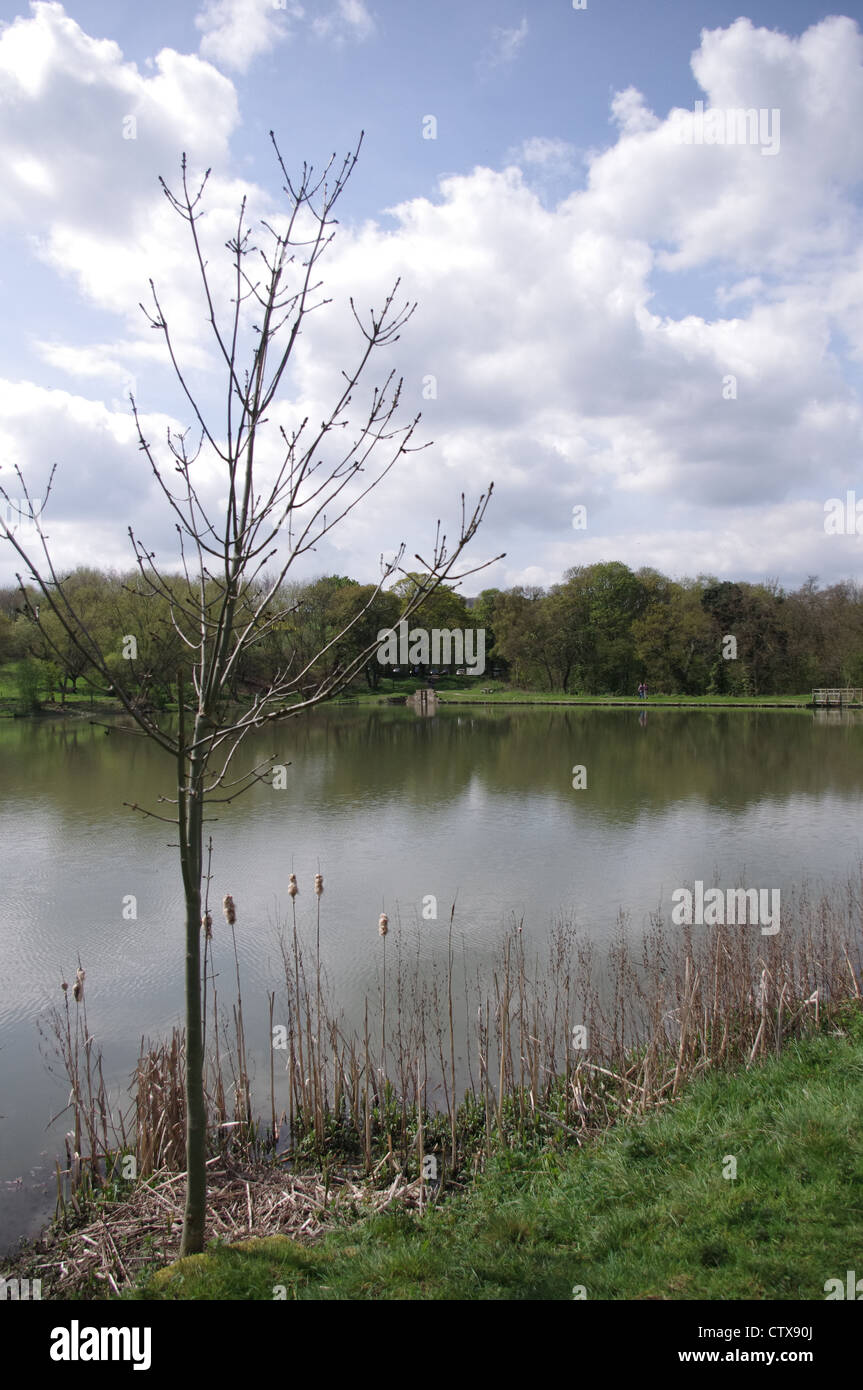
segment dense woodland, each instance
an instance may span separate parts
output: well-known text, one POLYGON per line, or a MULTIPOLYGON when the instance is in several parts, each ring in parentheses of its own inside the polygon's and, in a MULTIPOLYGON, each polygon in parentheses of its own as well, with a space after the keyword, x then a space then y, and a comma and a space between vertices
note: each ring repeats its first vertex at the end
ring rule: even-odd
MULTIPOLYGON (((559 584, 544 588, 488 589, 468 600, 450 588, 437 589, 412 621, 411 627, 486 630, 486 666, 517 687, 577 694, 632 694, 643 678, 652 693, 765 695, 804 692, 821 685, 863 685, 863 590, 851 579, 822 589, 814 577, 790 593, 773 582, 755 584, 721 581, 709 576, 673 581, 650 567, 633 571, 621 562, 609 562, 569 569, 559 584)), ((418 579, 408 575, 386 594, 342 575, 284 588, 273 600, 273 611, 290 607, 288 619, 264 626, 257 641, 236 668, 231 694, 241 700, 266 683, 276 669, 297 672, 299 688, 323 671, 340 669, 397 620, 404 595, 418 579), (367 609, 345 637, 332 641, 365 605, 367 609)), ((123 637, 134 634, 139 652, 131 667, 137 695, 159 706, 168 702, 185 653, 165 600, 154 597, 140 574, 103 573, 83 566, 65 577, 64 589, 94 637, 130 672, 123 656, 123 637)), ((0 665, 26 707, 90 690, 88 665, 67 638, 58 619, 36 594, 0 589, 0 665)), ((365 667, 364 683, 373 690, 392 673, 375 659, 365 667)), ((240 602, 237 623, 249 612, 263 580, 240 602)), ((185 578, 176 576, 176 594, 181 601, 185 578)))

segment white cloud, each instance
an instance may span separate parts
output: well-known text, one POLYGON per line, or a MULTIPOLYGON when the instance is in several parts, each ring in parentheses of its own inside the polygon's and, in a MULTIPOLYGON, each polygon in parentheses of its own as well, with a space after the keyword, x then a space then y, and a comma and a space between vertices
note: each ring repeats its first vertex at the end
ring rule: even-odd
POLYGON ((509 150, 506 157, 516 163, 555 169, 567 169, 571 167, 576 152, 574 146, 563 139, 535 136, 527 139, 509 150))
POLYGON ((328 15, 315 18, 312 22, 312 30, 318 37, 334 39, 337 43, 349 38, 360 41, 367 39, 375 31, 375 23, 363 0, 337 0, 335 6, 328 15))
POLYGON ((112 376, 124 381, 129 376, 131 361, 161 361, 164 352, 158 344, 129 341, 79 347, 54 341, 38 340, 33 344, 39 356, 46 362, 73 376, 98 379, 112 376))
MULTIPOLYGON (((442 516, 452 534, 452 503, 463 489, 470 499, 495 478, 497 495, 472 556, 511 552, 479 583, 554 582, 570 564, 613 557, 678 573, 843 575, 856 563, 853 538, 825 538, 822 504, 858 478, 863 408, 844 374, 849 362, 863 362, 863 227, 856 199, 863 170, 863 38, 852 21, 833 17, 794 39, 741 22, 705 36, 692 64, 709 105, 781 107, 782 151, 771 159, 752 149, 681 146, 633 88, 613 98, 614 143, 587 161, 588 184, 554 207, 546 206, 527 180, 565 168, 573 147, 552 136, 526 138, 500 169, 479 167, 444 179, 433 197, 412 199, 391 210, 391 221, 351 226, 346 199, 336 240, 320 267, 330 304, 310 319, 272 425, 306 414, 319 419, 362 344, 347 301, 379 306, 397 276, 420 308, 395 347, 379 354, 367 390, 392 367, 404 375, 403 419, 424 411, 416 443, 433 438, 434 448, 402 459, 376 494, 316 554, 313 565, 369 577, 381 550, 401 539, 413 518, 442 516), (714 274, 716 313, 661 313, 656 306, 657 269, 685 300, 688 270, 714 274), (588 531, 571 530, 572 506, 588 506, 588 531), (727 377, 736 377, 736 398, 722 396, 727 377)), ((223 243, 232 235, 240 196, 248 191, 251 219, 272 215, 274 197, 231 176, 230 139, 238 120, 235 87, 206 61, 164 50, 153 76, 143 77, 114 44, 93 41, 54 4, 0 32, 0 70, 7 96, 0 109, 0 214, 11 227, 35 226, 35 252, 91 305, 119 316, 115 335, 100 327, 92 342, 40 341, 35 347, 51 370, 73 374, 96 394, 122 393, 127 373, 147 375, 164 349, 135 309, 152 273, 185 359, 200 379, 211 362, 184 228, 159 191, 155 174, 170 173, 187 137, 194 164, 214 163, 202 231, 219 302, 230 301, 223 243), (138 115, 138 141, 122 141, 122 114, 138 115)), ((158 541, 171 545, 119 407, 9 382, 0 391, 1 446, 36 471, 55 456, 80 469, 90 522, 101 538, 113 519, 142 515, 158 541)), ((75 534, 76 499, 57 493, 57 535, 75 534)), ((183 420, 185 412, 152 391, 147 399, 183 420)), ((428 548, 421 526, 411 548, 428 548)))
POLYGON ((492 32, 492 38, 480 61, 480 67, 487 69, 492 69, 508 65, 514 61, 527 38, 529 30, 527 18, 523 17, 517 28, 507 28, 495 27, 492 32))
MULTIPOLYGON (((132 336, 119 356, 127 357, 137 339, 154 340, 138 305, 149 300, 148 277, 152 277, 171 316, 171 329, 193 365, 202 366, 208 361, 200 336, 201 315, 194 276, 190 275, 190 244, 180 219, 170 207, 158 182, 161 175, 175 191, 180 183, 179 156, 186 150, 192 192, 205 166, 214 168, 207 194, 208 215, 200 229, 205 245, 219 250, 234 231, 240 198, 249 186, 225 177, 230 137, 239 119, 236 91, 231 81, 202 59, 164 48, 155 58, 153 75, 142 75, 115 44, 93 40, 56 4, 36 3, 31 19, 18 19, 0 33, 0 75, 5 99, 0 105, 0 223, 16 230, 26 227, 30 251, 75 285, 87 303, 122 316, 132 336)), ((215 284, 223 283, 227 273, 224 255, 213 254, 215 284)), ((55 348, 53 364, 71 369, 70 356, 62 364, 55 348)), ((121 374, 117 362, 108 373, 121 374)))
POLYGON ((851 18, 831 16, 796 38, 757 28, 742 18, 725 30, 705 32, 691 67, 704 92, 704 108, 781 111, 781 146, 774 157, 763 157, 759 146, 682 144, 675 136, 676 114, 655 123, 632 92, 616 99, 625 123, 617 143, 593 160, 588 197, 595 222, 600 219, 610 233, 670 244, 673 249, 659 257, 659 264, 677 271, 716 262, 737 265, 749 275, 769 270, 782 274, 806 261, 815 264, 850 251, 859 243, 861 218, 853 195, 863 175, 863 35, 851 18))
MULTIPOLYGON (((824 508, 820 500, 776 505, 756 515, 742 510, 729 512, 712 524, 671 527, 663 533, 638 528, 592 536, 590 528, 573 534, 573 540, 552 542, 543 552, 542 565, 506 566, 506 585, 531 584, 546 586, 558 582, 566 568, 621 558, 633 569, 649 565, 674 578, 694 577, 699 573, 723 579, 737 579, 753 571, 752 558, 755 553, 760 561, 758 570, 762 575, 824 573, 824 508)), ((857 568, 856 537, 830 537, 831 548, 835 548, 835 574, 849 574, 857 568)))
POLYGON ((617 124, 622 135, 632 136, 657 129, 659 125, 659 119, 647 108, 643 95, 635 88, 631 86, 622 91, 615 93, 611 103, 611 120, 617 124))
POLYGON ((111 234, 121 240, 158 195, 157 175, 174 171, 180 149, 216 165, 226 159, 230 134, 238 119, 236 94, 231 83, 206 62, 165 49, 155 57, 155 76, 144 77, 113 42, 92 40, 57 4, 36 3, 31 19, 18 18, 0 33, 0 221, 38 226, 43 242, 54 224, 90 231, 110 226, 111 234))
POLYGON ((221 66, 245 73, 256 58, 284 41, 291 33, 291 22, 303 18, 304 7, 293 0, 230 0, 205 0, 204 6, 195 19, 196 26, 203 34, 200 46, 201 55, 221 66))
POLYGON ((254 61, 291 37, 300 21, 307 20, 314 35, 341 44, 347 39, 362 41, 370 37, 375 29, 375 22, 363 0, 337 0, 326 14, 313 15, 299 0, 206 0, 195 20, 196 27, 204 34, 200 46, 201 55, 219 66, 243 73, 247 72, 254 61))
MULTIPOLYGON (((20 493, 14 474, 16 465, 24 470, 34 496, 41 496, 53 462, 58 462, 54 493, 45 512, 46 528, 53 543, 59 534, 65 538, 55 558, 60 566, 82 563, 85 554, 123 555, 127 565, 131 557, 125 524, 146 520, 168 537, 171 527, 160 517, 154 482, 143 469, 125 466, 137 453, 137 439, 130 413, 111 410, 102 403, 64 391, 47 389, 31 381, 0 381, 0 481, 11 496, 20 493), (93 536, 101 533, 114 535, 108 553, 92 545, 93 536), (117 516, 125 518, 124 526, 117 526, 117 516)), ((163 435, 166 425, 177 423, 161 415, 147 415, 144 428, 163 435)))

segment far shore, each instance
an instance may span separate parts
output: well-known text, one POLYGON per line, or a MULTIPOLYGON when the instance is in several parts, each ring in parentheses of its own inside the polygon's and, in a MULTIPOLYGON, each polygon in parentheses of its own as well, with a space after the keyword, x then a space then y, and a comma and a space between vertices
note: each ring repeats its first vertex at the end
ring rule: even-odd
MULTIPOLYGON (((401 682, 385 681, 378 690, 348 689, 322 703, 320 708, 346 706, 377 708, 401 705, 419 689, 433 690, 440 705, 525 707, 529 706, 626 708, 643 710, 669 708, 684 709, 777 709, 803 711, 826 709, 833 711, 863 709, 863 702, 851 702, 828 706, 815 704, 810 693, 759 696, 658 694, 642 699, 635 695, 577 695, 518 689, 494 684, 479 689, 474 681, 468 686, 451 678, 431 683, 419 679, 401 682)), ((63 703, 47 700, 40 710, 25 714, 17 710, 13 699, 0 697, 0 719, 35 721, 46 719, 73 718, 97 724, 127 714, 120 702, 98 697, 91 705, 89 696, 80 693, 63 703)), ((168 703, 162 713, 176 713, 176 705, 168 703)))

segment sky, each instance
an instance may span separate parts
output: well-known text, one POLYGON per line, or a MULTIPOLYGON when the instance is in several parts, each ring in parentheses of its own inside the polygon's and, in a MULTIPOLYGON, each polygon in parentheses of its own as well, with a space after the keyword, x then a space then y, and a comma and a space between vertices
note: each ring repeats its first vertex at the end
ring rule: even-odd
MULTIPOLYGON (((746 10, 712 0, 585 0, 436 0, 170 0, 71 0, 68 4, 0 2, 0 482, 17 498, 17 465, 35 496, 58 465, 44 520, 55 565, 131 566, 130 526, 167 569, 179 562, 174 519, 137 444, 128 392, 162 461, 166 435, 195 423, 158 334, 142 311, 154 283, 187 380, 216 436, 223 437, 226 389, 186 226, 165 200, 159 178, 175 189, 183 152, 194 175, 211 168, 200 226, 220 315, 230 314, 230 257, 225 248, 244 196, 257 246, 288 208, 268 131, 274 130, 289 174, 363 146, 338 205, 335 236, 318 266, 325 302, 307 319, 270 417, 271 438, 259 457, 262 481, 278 463, 278 427, 328 414, 363 344, 348 301, 367 314, 399 280, 398 301, 417 305, 396 341, 373 355, 351 410, 358 413, 391 372, 403 379, 399 423, 420 415, 415 445, 296 569, 297 579, 333 572, 376 581, 382 553, 429 554, 438 518, 447 535, 493 480, 494 496, 461 570, 504 556, 464 581, 463 590, 558 583, 568 567, 613 559, 680 577, 700 574, 796 586, 815 574, 823 585, 863 575, 853 508, 859 496, 863 531, 863 17, 860 4, 834 12, 808 0, 739 0, 746 10), (851 514, 837 529, 830 503, 851 494, 851 514)), ((202 496, 217 514, 226 496, 217 461, 204 453, 197 471, 202 496)), ((21 562, 0 542, 0 583, 10 583, 21 562)), ((324 441, 323 467, 341 443, 324 441)))

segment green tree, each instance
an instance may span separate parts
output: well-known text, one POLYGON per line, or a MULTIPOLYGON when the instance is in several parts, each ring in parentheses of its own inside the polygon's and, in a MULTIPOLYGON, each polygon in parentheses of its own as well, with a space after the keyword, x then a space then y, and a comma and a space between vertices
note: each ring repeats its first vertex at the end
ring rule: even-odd
POLYGON ((654 571, 642 569, 637 573, 647 593, 647 603, 640 616, 634 619, 632 628, 635 656, 644 677, 655 692, 699 694, 705 693, 715 656, 712 646, 712 629, 710 621, 701 604, 701 587, 699 581, 686 580, 678 583, 654 571))
POLYGON ((25 656, 17 662, 15 671, 16 703, 16 712, 23 715, 37 713, 42 707, 41 692, 44 686, 45 676, 44 664, 33 657, 25 656))
POLYGON ((647 595, 641 582, 624 563, 613 561, 575 568, 566 572, 564 581, 577 585, 580 593, 584 637, 580 681, 590 693, 630 693, 639 678, 632 624, 646 605, 647 595))
POLYGON ((545 683, 551 689, 552 673, 545 647, 546 632, 545 609, 546 596, 540 587, 518 586, 498 596, 495 607, 496 650, 508 664, 515 684, 527 688, 545 683))

